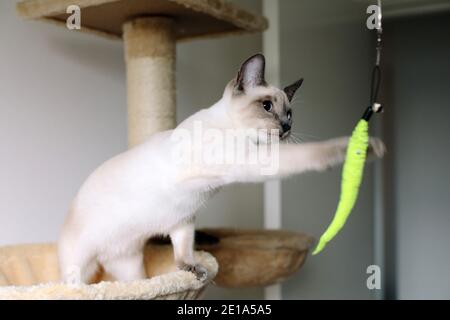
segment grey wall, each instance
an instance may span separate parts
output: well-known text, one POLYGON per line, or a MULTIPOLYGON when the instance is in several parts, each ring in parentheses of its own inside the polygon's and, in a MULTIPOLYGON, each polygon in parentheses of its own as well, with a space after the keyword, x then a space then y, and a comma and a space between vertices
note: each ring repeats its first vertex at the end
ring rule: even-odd
POLYGON ((386 121, 387 135, 390 151, 388 159, 389 163, 388 181, 393 192, 389 215, 396 218, 391 220, 395 224, 396 242, 390 244, 395 247, 394 263, 389 263, 396 267, 395 274, 397 281, 393 286, 397 288, 397 297, 401 299, 450 299, 450 279, 449 275, 450 255, 450 198, 449 187, 450 175, 449 171, 450 155, 449 148, 450 129, 449 125, 450 113, 450 13, 395 20, 386 23, 387 36, 386 41, 387 77, 391 79, 388 88, 386 121))
MULTIPOLYGON (((365 6, 352 1, 318 0, 281 0, 281 78, 284 86, 303 76, 305 81, 294 107, 294 130, 307 141, 320 140, 349 134, 367 106, 372 43, 368 31, 365 27, 365 6)), ((371 298, 372 294, 366 287, 366 268, 373 263, 373 186, 373 166, 368 164, 358 202, 344 229, 329 245, 325 251, 317 256, 308 258, 304 267, 298 274, 284 284, 282 292, 284 299, 351 299, 360 299, 371 298)), ((282 183, 283 228, 307 232, 318 238, 329 224, 334 214, 340 193, 340 168, 323 174, 309 174, 291 179, 282 183)))
MULTIPOLYGON (((83 181, 92 170, 106 159, 126 149, 126 108, 125 73, 121 42, 111 41, 42 23, 21 21, 15 14, 13 1, 0 1, 0 38, 2 42, 0 56, 0 245, 29 242, 55 241, 70 201, 83 181)), ((261 35, 256 35, 190 42, 178 45, 178 116, 179 121, 203 107, 207 107, 220 98, 224 86, 234 75, 242 61, 252 54, 261 51, 261 35)), ((211 226, 233 226, 255 228, 262 226, 262 187, 252 185, 229 188, 210 202, 200 215, 199 224, 211 226)), ((212 290, 209 297, 262 298, 262 290, 223 291, 212 290)), ((255 11, 261 10, 259 0, 236 1, 255 11)))

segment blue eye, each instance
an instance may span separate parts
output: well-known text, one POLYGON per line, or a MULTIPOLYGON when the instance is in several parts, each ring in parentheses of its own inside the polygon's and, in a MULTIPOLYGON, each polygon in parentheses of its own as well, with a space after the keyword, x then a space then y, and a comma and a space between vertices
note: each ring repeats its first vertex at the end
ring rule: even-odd
POLYGON ((273 105, 271 101, 267 100, 265 102, 264 100, 262 104, 264 108, 267 112, 271 112, 273 108, 273 105))
POLYGON ((292 113, 293 112, 289 111, 288 110, 287 115, 288 120, 291 120, 292 118, 292 113))

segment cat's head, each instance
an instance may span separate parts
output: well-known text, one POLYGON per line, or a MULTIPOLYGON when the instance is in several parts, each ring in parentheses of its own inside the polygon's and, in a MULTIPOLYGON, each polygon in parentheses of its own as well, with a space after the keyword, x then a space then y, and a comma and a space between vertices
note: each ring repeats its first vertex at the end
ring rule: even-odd
MULTIPOLYGON (((265 58, 262 54, 258 54, 251 57, 243 63, 236 77, 227 85, 224 95, 228 102, 228 108, 229 114, 236 128, 241 129, 252 129, 265 130, 270 133, 273 130, 278 130, 278 134, 281 140, 286 139, 290 134, 293 121, 293 112, 291 106, 292 100, 296 92, 303 83, 303 78, 282 90, 268 84, 265 80, 265 58)), ((264 137, 260 136, 257 138, 264 140, 264 137)))

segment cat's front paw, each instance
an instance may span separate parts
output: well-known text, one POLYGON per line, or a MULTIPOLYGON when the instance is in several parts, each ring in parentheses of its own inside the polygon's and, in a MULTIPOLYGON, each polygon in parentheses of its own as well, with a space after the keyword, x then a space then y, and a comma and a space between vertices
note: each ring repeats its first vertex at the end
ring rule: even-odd
POLYGON ((369 141, 368 154, 369 157, 374 157, 381 158, 385 155, 386 151, 386 148, 384 143, 378 138, 370 137, 369 141))
POLYGON ((193 264, 195 265, 183 263, 179 263, 178 265, 178 269, 185 271, 187 271, 193 273, 199 281, 205 281, 207 278, 208 274, 207 269, 199 264, 193 264))

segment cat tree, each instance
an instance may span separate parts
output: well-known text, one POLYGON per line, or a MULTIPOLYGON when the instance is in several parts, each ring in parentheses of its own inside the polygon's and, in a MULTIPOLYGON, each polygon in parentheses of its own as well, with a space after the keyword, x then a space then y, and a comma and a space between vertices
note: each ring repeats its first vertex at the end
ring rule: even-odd
MULTIPOLYGON (((116 39, 123 39, 127 74, 128 116, 128 139, 130 147, 139 144, 156 132, 173 128, 176 124, 175 74, 176 42, 200 38, 263 31, 269 26, 265 18, 243 10, 223 0, 28 0, 17 3, 17 11, 23 18, 43 20, 65 26, 69 15, 66 11, 69 6, 76 5, 81 9, 81 27, 79 31, 116 39)), ((0 298, 18 298, 31 299, 48 298, 115 299, 135 299, 196 298, 218 272, 217 262, 211 254, 204 252, 196 252, 199 261, 209 270, 209 278, 203 284, 191 274, 183 271, 176 271, 170 245, 150 243, 146 248, 145 257, 147 272, 153 278, 129 284, 114 282, 102 282, 97 284, 72 287, 56 283, 45 283, 58 280, 58 275, 55 245, 31 245, 0 248, 0 298)), ((207 242, 197 243, 197 249, 208 251, 216 257, 221 266, 217 280, 219 285, 230 287, 263 286, 281 281, 301 267, 313 240, 309 236, 277 231, 243 231, 214 229, 206 232, 207 242)), ((98 280, 108 280, 101 274, 98 280)))

